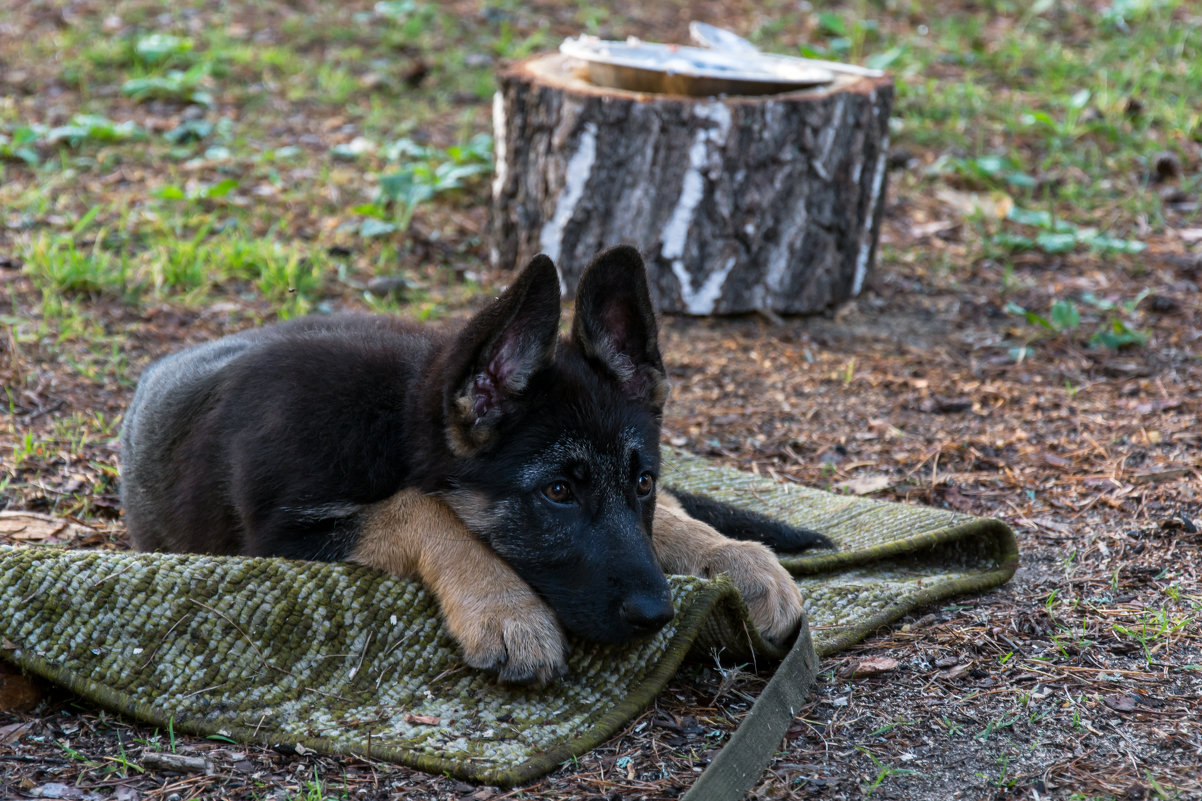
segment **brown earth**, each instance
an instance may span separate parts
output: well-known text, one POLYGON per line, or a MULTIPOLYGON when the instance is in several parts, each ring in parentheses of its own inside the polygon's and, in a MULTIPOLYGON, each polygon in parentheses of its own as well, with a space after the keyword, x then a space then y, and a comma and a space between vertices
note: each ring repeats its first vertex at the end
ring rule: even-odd
MULTIPOLYGON (((1013 581, 993 593, 922 611, 824 664, 819 684, 753 796, 759 798, 1202 798, 1202 637, 1202 484, 1199 415, 1202 410, 1202 303, 1198 290, 1202 251, 1176 233, 1192 219, 1166 208, 1164 223, 1146 233, 1147 251, 1137 256, 1024 253, 1007 276, 997 261, 969 251, 974 229, 918 175, 938 154, 915 148, 896 157, 879 266, 863 296, 826 316, 804 319, 665 319, 663 343, 675 389, 665 424, 671 443, 786 480, 1003 518, 1018 532, 1022 563, 1013 581), (1076 332, 1043 335, 1004 308, 1008 299, 1033 309, 1086 290, 1118 300, 1149 292, 1135 314, 1147 344, 1115 350, 1091 346, 1076 332), (858 662, 894 659, 897 667, 851 679, 858 662), (1004 300, 998 288, 1008 280, 1016 287, 1004 300)), ((765 677, 700 664, 684 670, 651 708, 613 740, 540 781, 508 793, 379 763, 179 737, 173 742, 178 755, 206 758, 201 770, 155 761, 152 754, 170 750, 167 737, 49 687, 33 710, 0 712, 0 798, 306 798, 316 777, 330 797, 492 800, 506 798, 672 798, 685 791, 750 705, 765 677)), ((55 438, 54 423, 72 412, 118 415, 133 391, 127 379, 86 377, 72 362, 86 355, 85 342, 22 339, 8 322, 0 346, 0 382, 7 391, 0 454, 16 453, 26 435, 62 448, 42 448, 11 473, 0 504, 75 519, 82 527, 32 537, 3 532, 0 542, 57 541, 89 548, 127 548, 115 496, 116 443, 97 433, 75 448, 55 438)), ((130 379, 154 356, 243 326, 270 308, 233 290, 200 307, 167 300, 135 306, 102 294, 79 299, 107 332, 122 332, 130 379)), ((417 221, 401 267, 435 292, 455 293, 461 274, 442 265, 453 257, 461 270, 483 270, 483 191, 417 221)), ((0 311, 24 320, 38 317, 39 291, 16 256, 17 228, 0 232, 0 311)), ((681 40, 682 13, 644 10, 639 22, 665 40, 681 40)), ((0 2, 0 9, 36 32, 44 9, 0 2)), ((146 192, 150 177, 130 168, 112 186, 146 192)), ((359 307, 358 293, 335 285, 327 294, 337 306, 359 307)), ((8 180, 35 182, 38 176, 10 166, 8 180)), ((476 301, 456 301, 447 314, 462 318, 476 301)), ((145 120, 154 110, 132 105, 126 116, 145 120)), ((484 274, 485 287, 502 286, 505 275, 484 274)), ((59 102, 70 106, 71 90, 59 88, 59 102)), ((112 178, 100 169, 82 181, 112 178)))

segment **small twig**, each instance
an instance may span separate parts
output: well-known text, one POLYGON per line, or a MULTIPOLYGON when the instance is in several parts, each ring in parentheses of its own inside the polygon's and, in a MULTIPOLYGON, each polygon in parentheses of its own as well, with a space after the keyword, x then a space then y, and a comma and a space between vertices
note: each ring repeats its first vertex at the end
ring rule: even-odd
POLYGON ((427 684, 427 688, 432 688, 443 679, 459 672, 465 669, 465 665, 458 665, 445 670, 430 680, 427 684))
POLYGON ((348 676, 348 681, 352 681, 362 666, 364 660, 371 641, 375 632, 369 631, 363 647, 360 654, 358 663, 356 665, 350 672, 348 676))
POLYGON ((140 672, 146 668, 162 646, 166 640, 166 637, 182 622, 188 617, 187 612, 179 617, 175 623, 165 633, 159 643, 152 651, 145 661, 137 668, 140 672))
POLYGON ((151 769, 175 771, 189 773, 202 773, 206 775, 213 775, 215 771, 213 762, 205 757, 155 752, 142 754, 140 761, 143 767, 151 769))
POLYGON ((236 629, 243 637, 263 662, 266 663, 266 658, 262 652, 250 637, 230 618, 222 612, 195 599, 188 599, 192 602, 219 616, 236 629))
POLYGON ((221 687, 229 682, 222 682, 222 683, 199 689, 190 693, 181 696, 181 700, 192 698, 192 697, 221 687))
POLYGON ((104 582, 116 577, 133 568, 136 564, 132 563, 121 569, 109 574, 97 580, 90 585, 88 589, 93 588, 104 582))

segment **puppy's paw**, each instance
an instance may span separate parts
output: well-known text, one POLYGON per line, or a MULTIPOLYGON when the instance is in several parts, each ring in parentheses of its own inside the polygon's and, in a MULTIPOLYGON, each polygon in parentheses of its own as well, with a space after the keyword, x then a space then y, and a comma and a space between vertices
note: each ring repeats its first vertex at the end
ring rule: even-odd
POLYGON ((716 547, 707 554, 705 573, 709 576, 725 573, 740 592, 749 610, 753 622, 763 637, 776 645, 783 644, 796 632, 803 614, 802 596, 792 577, 779 562, 770 549, 760 543, 730 540, 716 547))
POLYGON ((461 646, 466 662, 473 667, 495 673, 500 681, 507 684, 544 686, 567 673, 565 640, 554 613, 543 601, 527 589, 483 599, 471 610, 465 610, 460 614, 447 616, 448 625, 461 646))

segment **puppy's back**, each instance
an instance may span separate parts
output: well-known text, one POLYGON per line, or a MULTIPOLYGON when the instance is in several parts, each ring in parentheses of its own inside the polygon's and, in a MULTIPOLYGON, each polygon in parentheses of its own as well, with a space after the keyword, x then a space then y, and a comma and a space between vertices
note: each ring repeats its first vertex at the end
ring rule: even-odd
POLYGON ((121 494, 127 526, 134 545, 141 550, 191 550, 186 543, 172 542, 167 534, 172 528, 164 518, 172 515, 174 503, 171 490, 177 480, 173 453, 187 435, 189 423, 197 418, 212 400, 222 369, 253 346, 257 332, 247 332, 190 348, 163 358, 151 364, 141 376, 132 402, 126 413, 120 434, 121 494))
MULTIPOLYGON (((292 488, 290 503, 300 504, 313 495, 314 485, 330 486, 331 459, 313 443, 334 441, 356 453, 387 449, 388 442, 364 441, 363 430, 341 442, 329 432, 355 422, 355 405, 389 389, 400 398, 443 335, 435 330, 413 326, 383 315, 311 316, 239 333, 172 354, 150 365, 140 379, 121 431, 121 495, 133 544, 141 550, 230 554, 273 548, 270 542, 246 542, 246 508, 237 508, 239 462, 236 453, 256 450, 253 438, 284 418, 291 423, 281 426, 289 434, 257 443, 256 461, 274 464, 274 473, 261 481, 285 498, 284 485, 292 488)), ((351 471, 355 481, 396 478, 383 470, 351 471)))

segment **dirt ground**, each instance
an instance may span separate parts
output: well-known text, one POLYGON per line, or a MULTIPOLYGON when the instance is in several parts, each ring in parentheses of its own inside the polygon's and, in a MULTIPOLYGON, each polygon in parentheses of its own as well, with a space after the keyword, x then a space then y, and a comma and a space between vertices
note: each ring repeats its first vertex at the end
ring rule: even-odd
MULTIPOLYGON (((786 481, 1002 518, 1017 532, 1022 561, 1014 580, 992 593, 921 611, 831 660, 752 797, 836 799, 1102 799, 1202 798, 1202 441, 1202 246, 1197 201, 1166 204, 1160 220, 1138 227, 1147 249, 1137 254, 1027 251, 1003 258, 982 250, 980 224, 957 212, 954 195, 937 195, 924 172, 940 152, 904 139, 894 147, 879 263, 862 296, 821 317, 663 320, 662 344, 674 387, 665 423, 667 441, 741 467, 773 472, 786 481), (1104 299, 1141 299, 1129 318, 1147 341, 1114 348, 1091 344, 1086 329, 1044 330, 1006 306, 1038 309, 1087 292, 1104 299), (896 659, 895 669, 851 679, 857 661, 879 657, 896 659)), ((382 763, 169 735, 107 713, 56 688, 38 687, 29 705, 0 712, 0 798, 145 799, 229 798, 668 799, 685 792, 747 710, 766 677, 697 665, 682 671, 656 703, 612 741, 536 782, 512 791, 479 787, 382 763), (177 755, 206 758, 208 772, 154 761, 173 746, 177 755)), ((151 358, 271 316, 271 304, 240 286, 216 289, 201 303, 174 296, 129 300, 103 292, 74 293, 72 302, 115 343, 119 361, 91 371, 88 339, 50 334, 44 287, 30 272, 27 230, 12 208, 0 211, 0 382, 7 394, 0 415, 0 460, 6 461, 0 507, 52 513, 81 525, 56 538, 83 548, 127 548, 117 501, 115 424, 132 393, 132 380, 151 358)), ((444 304, 439 315, 460 320, 507 277, 486 269, 484 186, 415 220, 398 265, 444 304), (479 275, 483 293, 462 290, 465 270, 479 275)), ((66 6, 47 7, 7 2, 4 47, 77 22, 66 6)), ((37 66, 17 61, 0 67, 35 86, 18 103, 32 117, 51 87, 58 105, 81 103, 80 88, 39 82, 37 66)), ((84 177, 127 192, 153 185, 153 169, 98 164, 84 177)), ((643 12, 627 11, 661 38, 681 40, 682 12, 643 12)), ((339 309, 364 307, 352 283, 323 286, 319 298, 339 309)), ((33 187, 47 175, 10 163, 4 180, 33 187)), ((322 235, 321 212, 298 210, 321 247, 346 247, 322 235)), ((82 212, 86 204, 41 213, 34 226, 71 226, 50 216, 82 212)), ((710 19, 744 21, 753 12, 738 4, 710 19)), ((121 107, 149 127, 155 106, 121 107)), ((312 126, 329 146, 342 121, 312 126)), ((1202 156, 1195 148, 1180 169, 1196 175, 1202 156)), ((440 117, 428 125, 434 139, 455 127, 440 117)), ((487 119, 487 100, 468 100, 476 120, 487 119)), ((515 11, 516 26, 535 25, 515 11)))

